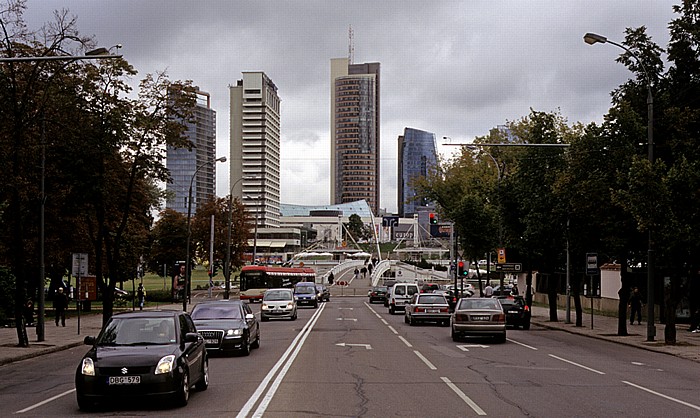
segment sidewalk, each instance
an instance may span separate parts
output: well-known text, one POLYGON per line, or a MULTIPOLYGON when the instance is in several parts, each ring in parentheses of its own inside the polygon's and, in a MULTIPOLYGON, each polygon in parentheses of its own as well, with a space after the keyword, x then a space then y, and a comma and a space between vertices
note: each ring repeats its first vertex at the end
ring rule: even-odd
MULTIPOLYGON (((558 322, 549 322, 549 311, 548 307, 534 306, 532 312, 532 324, 576 334, 672 355, 700 363, 700 333, 687 332, 688 324, 677 325, 677 344, 672 346, 664 344, 664 324, 656 324, 656 341, 646 342, 646 324, 627 326, 628 336, 617 336, 617 318, 593 314, 593 329, 591 329, 591 314, 583 313, 582 327, 575 327, 575 311, 571 311, 571 324, 565 324, 565 309, 558 310, 558 322)), ((80 319, 80 334, 78 334, 78 317, 72 310, 66 322, 66 327, 55 327, 54 317, 47 317, 45 323, 45 341, 38 343, 34 326, 27 329, 30 347, 17 347, 17 336, 15 328, 0 328, 0 366, 13 362, 22 360, 83 345, 84 336, 96 336, 101 328, 102 320, 101 314, 91 313, 82 313, 80 319)), ((181 309, 181 304, 166 304, 146 309, 181 309)))

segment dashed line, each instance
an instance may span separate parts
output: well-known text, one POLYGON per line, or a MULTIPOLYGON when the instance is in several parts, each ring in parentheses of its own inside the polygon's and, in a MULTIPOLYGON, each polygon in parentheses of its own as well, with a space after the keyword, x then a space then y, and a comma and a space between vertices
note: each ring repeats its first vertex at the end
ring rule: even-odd
POLYGON ((408 347, 411 348, 413 347, 412 344, 407 341, 403 336, 399 336, 398 338, 408 347))
POLYGON ((472 400, 453 383, 446 377, 441 377, 442 380, 468 405, 479 415, 487 415, 485 411, 482 409, 472 400))
POLYGON ((632 383, 627 381, 621 381, 624 383, 631 386, 647 392, 658 396, 663 398, 680 404, 696 410, 700 411, 700 406, 695 405, 660 393, 652 390, 632 383))
POLYGON ((530 349, 533 350, 537 351, 538 349, 534 347, 528 345, 508 338, 507 340, 514 343, 530 349))
POLYGON ((591 368, 574 362, 557 356, 552 354, 549 354, 549 356, 559 360, 590 371, 601 375, 605 375, 605 373, 591 368))
POLYGON ((435 366, 425 357, 418 351, 414 349, 414 353, 432 370, 437 370, 436 366, 435 366))

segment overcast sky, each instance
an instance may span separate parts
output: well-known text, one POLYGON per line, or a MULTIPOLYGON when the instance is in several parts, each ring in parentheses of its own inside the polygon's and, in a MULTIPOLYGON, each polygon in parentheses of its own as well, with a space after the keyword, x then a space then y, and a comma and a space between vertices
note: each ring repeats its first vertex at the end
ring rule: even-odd
MULTIPOLYGON (((348 26, 354 29, 354 63, 381 62, 381 206, 393 213, 397 208, 397 138, 407 126, 436 133, 440 152, 449 153, 455 148, 441 146, 443 136, 464 143, 500 124, 527 116, 532 108, 539 111, 560 111, 570 123, 600 121, 610 106, 610 92, 632 75, 614 59, 623 51, 610 44, 585 45, 582 38, 586 32, 594 32, 621 43, 625 28, 645 26, 655 42, 665 49, 669 39, 667 25, 675 16, 671 8, 681 0, 529 1, 427 1, 371 0, 263 1, 29 0, 26 19, 33 29, 50 19, 54 10, 66 8, 77 17, 82 35, 94 35, 99 46, 124 45, 120 52, 139 72, 136 81, 148 73, 166 70, 172 79, 189 79, 212 96, 212 106, 217 113, 217 155, 229 156, 229 110, 228 87, 242 77, 241 71, 263 71, 276 83, 281 101, 282 162, 281 199, 283 203, 328 205, 330 201, 329 169, 330 139, 329 135, 330 59, 348 56, 348 26)), ((226 196, 229 190, 228 164, 217 164, 217 195, 226 196)))

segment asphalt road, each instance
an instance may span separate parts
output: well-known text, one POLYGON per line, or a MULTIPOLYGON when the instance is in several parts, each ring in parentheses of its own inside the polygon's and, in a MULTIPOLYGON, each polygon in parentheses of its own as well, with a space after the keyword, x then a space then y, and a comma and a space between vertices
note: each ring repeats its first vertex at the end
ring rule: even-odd
MULTIPOLYGON (((453 343, 448 328, 431 324, 412 326, 405 324, 402 315, 392 315, 380 304, 369 305, 365 297, 335 297, 317 309, 300 309, 298 321, 272 321, 261 324, 261 347, 246 357, 210 357, 210 386, 206 392, 193 392, 188 407, 180 408, 145 403, 116 406, 91 415, 172 417, 177 416, 233 417, 239 416, 291 417, 310 416, 361 417, 411 416, 415 417, 516 416, 558 417, 579 416, 691 417, 700 415, 698 388, 700 364, 679 358, 534 326, 529 331, 509 330, 506 344, 496 344, 486 338, 453 343)), ((5 365, 0 383, 0 416, 63 417, 83 415, 76 406, 73 379, 79 359, 88 350, 86 346, 5 365)))

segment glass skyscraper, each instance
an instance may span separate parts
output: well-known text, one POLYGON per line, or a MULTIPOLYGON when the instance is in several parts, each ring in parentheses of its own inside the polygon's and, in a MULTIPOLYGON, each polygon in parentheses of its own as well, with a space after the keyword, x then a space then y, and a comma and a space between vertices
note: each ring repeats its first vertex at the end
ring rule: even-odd
POLYGON ((416 194, 411 182, 414 178, 426 177, 429 172, 437 166, 437 156, 435 134, 412 128, 405 128, 403 135, 398 137, 398 215, 402 217, 409 217, 419 212, 419 208, 423 207, 432 206, 431 202, 424 199, 415 200, 416 194))

